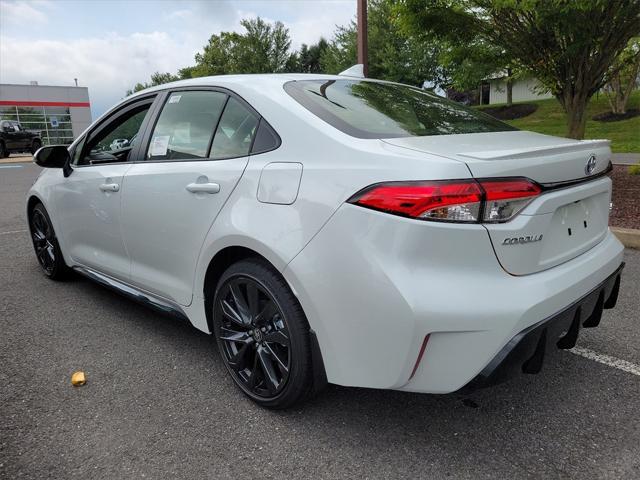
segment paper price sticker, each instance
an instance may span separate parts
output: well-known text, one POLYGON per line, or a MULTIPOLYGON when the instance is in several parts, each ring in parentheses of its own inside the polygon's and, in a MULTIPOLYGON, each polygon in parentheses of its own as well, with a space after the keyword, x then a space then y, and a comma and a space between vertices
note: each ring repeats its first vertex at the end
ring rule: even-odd
POLYGON ((149 152, 150 156, 165 156, 167 153, 170 136, 158 136, 153 138, 150 148, 149 152))

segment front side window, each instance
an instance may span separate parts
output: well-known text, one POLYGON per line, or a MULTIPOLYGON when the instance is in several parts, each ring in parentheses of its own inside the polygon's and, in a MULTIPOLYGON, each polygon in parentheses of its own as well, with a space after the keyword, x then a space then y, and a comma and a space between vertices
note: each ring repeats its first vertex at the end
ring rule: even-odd
POLYGON ((86 148, 82 149, 83 154, 78 160, 77 165, 90 165, 104 163, 108 163, 127 162, 138 137, 140 130, 145 118, 148 113, 151 106, 151 102, 143 103, 120 115, 114 120, 101 130, 87 142, 86 148))
POLYGON ((201 159, 207 157, 212 138, 221 114, 227 100, 227 94, 216 91, 184 91, 171 93, 166 102, 156 124, 147 151, 146 160, 154 160, 201 159))
POLYGON ((368 81, 340 79, 341 80, 318 80, 292 81, 285 84, 285 91, 306 108, 326 122, 345 133, 358 138, 384 138, 494 132, 516 130, 515 128, 482 113, 416 88, 403 85, 368 81))

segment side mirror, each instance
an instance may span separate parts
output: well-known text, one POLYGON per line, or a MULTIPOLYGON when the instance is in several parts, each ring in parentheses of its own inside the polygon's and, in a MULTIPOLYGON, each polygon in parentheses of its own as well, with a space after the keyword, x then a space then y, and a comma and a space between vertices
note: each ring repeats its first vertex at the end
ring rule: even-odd
POLYGON ((46 168, 64 168, 70 163, 70 155, 66 146, 62 145, 55 145, 51 146, 45 146, 36 151, 33 158, 35 163, 40 166, 46 168))

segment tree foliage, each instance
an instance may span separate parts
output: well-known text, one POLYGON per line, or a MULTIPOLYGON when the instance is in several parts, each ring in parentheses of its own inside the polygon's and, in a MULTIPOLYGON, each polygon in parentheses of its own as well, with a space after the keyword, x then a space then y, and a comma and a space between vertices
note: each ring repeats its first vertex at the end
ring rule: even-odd
POLYGON ((321 60, 322 56, 329 46, 328 41, 321 37, 317 43, 312 45, 302 44, 299 52, 297 52, 297 57, 298 63, 291 66, 289 71, 292 71, 306 73, 322 73, 321 60))
POLYGON ((626 47, 610 68, 607 84, 605 85, 604 90, 612 110, 613 114, 625 114, 630 95, 633 89, 638 86, 640 70, 640 37, 636 37, 631 39, 626 47))
POLYGON ((251 73, 277 73, 299 69, 295 54, 290 53, 291 41, 288 30, 281 22, 269 23, 260 18, 242 20, 241 25, 245 28, 245 33, 231 32, 224 32, 212 35, 202 51, 195 55, 195 65, 180 69, 177 75, 157 72, 152 75, 150 83, 137 83, 132 89, 128 91, 127 95, 149 87, 177 80, 212 75, 251 73))
POLYGON ((127 91, 126 96, 128 96, 134 93, 145 89, 150 87, 159 85, 179 80, 183 77, 166 72, 164 73, 156 72, 151 75, 151 81, 147 83, 138 83, 131 89, 127 91))
POLYGON ((403 0, 396 8, 405 31, 417 38, 437 38, 459 45, 481 42, 500 48, 509 64, 536 77, 558 100, 567 114, 567 136, 583 139, 586 120, 586 107, 591 97, 605 84, 608 75, 612 75, 611 66, 632 37, 640 33, 640 0, 403 0))
POLYGON ((241 24, 245 29, 246 33, 228 32, 222 32, 218 35, 212 35, 201 53, 195 55, 196 64, 192 71, 192 76, 201 76, 227 74, 256 73, 276 73, 286 71, 291 55, 289 51, 291 44, 288 30, 281 22, 269 23, 259 18, 242 20, 241 24))
POLYGON ((321 56, 320 63, 323 72, 336 74, 348 68, 357 62, 357 54, 356 50, 357 40, 355 23, 353 21, 347 26, 337 26, 333 38, 321 56))
MULTIPOLYGON (((390 0, 370 0, 368 7, 369 76, 378 78, 421 86, 428 79, 432 80, 442 75, 437 60, 438 45, 432 42, 428 43, 405 35, 400 29, 396 21, 396 15, 393 7, 394 2, 390 0)), ((320 62, 322 70, 326 73, 338 73, 357 63, 356 45, 357 41, 356 24, 352 21, 349 25, 337 27, 332 40, 322 56, 320 62)))

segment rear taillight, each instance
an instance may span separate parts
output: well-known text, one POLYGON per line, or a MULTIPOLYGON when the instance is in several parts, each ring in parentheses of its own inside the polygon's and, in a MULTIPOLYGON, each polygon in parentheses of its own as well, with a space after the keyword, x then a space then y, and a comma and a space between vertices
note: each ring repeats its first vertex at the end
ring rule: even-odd
POLYGON ((542 191, 541 187, 537 184, 530 180, 525 178, 517 178, 515 179, 491 180, 480 180, 479 182, 485 194, 485 201, 483 211, 483 221, 488 222, 503 222, 509 220, 518 214, 522 209, 528 205, 533 198, 539 195, 542 191))
POLYGON ((350 203, 388 213, 426 220, 454 222, 504 222, 514 217, 536 196, 542 192, 540 186, 530 180, 523 178, 513 178, 509 179, 485 180, 432 181, 393 182, 376 184, 366 188, 349 199, 350 203))

